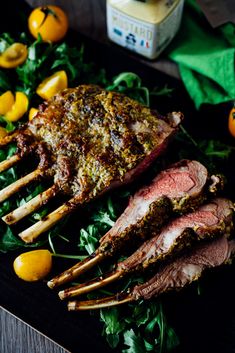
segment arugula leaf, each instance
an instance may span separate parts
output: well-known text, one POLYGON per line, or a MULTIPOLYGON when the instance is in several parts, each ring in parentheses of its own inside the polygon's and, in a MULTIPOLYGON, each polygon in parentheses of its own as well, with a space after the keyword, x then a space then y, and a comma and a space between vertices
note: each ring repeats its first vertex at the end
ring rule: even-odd
POLYGON ((80 77, 82 71, 84 71, 84 64, 83 60, 84 52, 84 48, 82 45, 81 49, 74 48, 70 48, 67 44, 68 43, 63 43, 57 47, 54 52, 55 59, 51 67, 51 69, 64 69, 68 75, 71 83, 80 77))
POLYGON ((11 230, 8 226, 4 224, 4 225, 2 224, 0 228, 0 252, 5 252, 15 250, 19 248, 23 245, 21 240, 15 237, 11 230))
POLYGON ((80 242, 79 247, 81 250, 85 249, 89 255, 93 253, 94 252, 96 248, 98 243, 99 233, 97 228, 94 224, 90 224, 87 228, 87 230, 83 229, 80 230, 80 242))
POLYGON ((146 347, 143 339, 140 333, 136 334, 135 333, 133 329, 131 329, 124 332, 124 344, 129 347, 129 348, 122 350, 122 353, 146 353, 146 347))
POLYGON ((118 75, 119 76, 114 77, 113 82, 110 86, 107 87, 108 90, 119 90, 119 91, 133 88, 137 88, 141 87, 141 82, 142 84, 141 78, 136 74, 132 72, 124 72, 118 75))
POLYGON ((10 121, 6 120, 3 116, 0 116, 0 122, 1 126, 2 126, 8 131, 6 132, 11 132, 15 130, 16 126, 10 121))
POLYGON ((11 90, 12 88, 12 87, 9 77, 6 72, 7 71, 0 70, 0 89, 1 93, 3 93, 8 90, 11 90))
POLYGON ((1 33, 0 42, 0 53, 3 53, 10 45, 14 43, 14 39, 11 37, 9 33, 3 33, 2 35, 1 33))
POLYGON ((17 86, 17 90, 23 91, 27 95, 31 98, 35 93, 36 88, 39 83, 49 74, 48 66, 48 62, 50 59, 50 55, 54 52, 54 47, 52 44, 44 43, 40 35, 39 34, 37 40, 32 43, 28 48, 28 57, 24 64, 16 68, 16 72, 18 77, 18 82, 21 83, 17 86))
POLYGON ((155 87, 154 88, 150 93, 152 96, 166 96, 170 97, 172 93, 175 90, 172 88, 168 87, 168 85, 165 85, 163 88, 155 87))
POLYGON ((15 250, 23 248, 38 248, 38 247, 43 245, 47 241, 41 241, 31 244, 27 244, 15 236, 10 227, 8 226, 3 222, 2 223, 0 229, 0 252, 6 253, 6 252, 15 250))
POLYGON ((145 105, 149 106, 150 104, 150 93, 148 88, 142 85, 142 81, 140 77, 134 73, 130 72, 124 72, 115 77, 114 77, 112 81, 113 81, 111 85, 106 86, 107 91, 108 90, 112 90, 117 91, 123 93, 145 105))
POLYGON ((91 83, 104 85, 107 83, 106 74, 103 69, 99 69, 95 67, 94 63, 89 63, 85 62, 84 55, 85 54, 84 49, 84 45, 79 49, 75 47, 70 47, 67 43, 63 43, 56 47, 53 53, 54 59, 52 64, 51 69, 65 70, 67 74, 69 79, 69 83, 70 87, 75 86, 84 81, 91 83))
POLYGON ((105 226, 107 225, 111 227, 113 226, 115 222, 110 218, 110 216, 109 212, 107 212, 102 209, 101 209, 91 217, 94 222, 98 222, 105 225, 105 226))
POLYGON ((206 155, 210 158, 222 159, 223 160, 227 159, 230 157, 231 153, 235 151, 235 147, 227 145, 217 140, 203 140, 198 143, 201 150, 203 150, 206 155))
POLYGON ((165 95, 170 96, 173 90, 166 85, 162 88, 156 87, 152 90, 144 86, 140 77, 136 74, 132 72, 123 72, 117 76, 112 79, 112 83, 105 88, 108 90, 112 90, 117 91, 123 93, 145 105, 150 106, 150 96, 160 96, 165 95))
POLYGON ((126 324, 120 317, 120 311, 115 307, 111 308, 105 309, 101 309, 100 314, 100 318, 105 324, 104 330, 103 331, 103 335, 104 333, 107 335, 106 338, 111 348, 116 348, 119 343, 120 339, 119 334, 125 329, 126 325, 126 324))

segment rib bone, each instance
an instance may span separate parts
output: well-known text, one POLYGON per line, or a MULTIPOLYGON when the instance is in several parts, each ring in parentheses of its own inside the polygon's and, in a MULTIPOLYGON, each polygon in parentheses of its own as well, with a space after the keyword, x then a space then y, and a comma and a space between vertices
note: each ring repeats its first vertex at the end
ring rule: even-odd
POLYGON ((173 290, 177 290, 181 289, 192 282, 198 280, 206 269, 220 266, 229 263, 234 256, 235 248, 235 240, 229 241, 224 235, 223 237, 204 243, 197 245, 188 253, 180 256, 174 260, 160 267, 159 271, 149 280, 145 283, 134 287, 129 293, 121 293, 108 297, 97 300, 81 301, 72 301, 68 303, 68 310, 72 311, 98 309, 123 304, 127 302, 136 301, 140 299, 148 300, 161 294, 173 290))
POLYGON ((97 254, 94 253, 86 258, 85 260, 81 261, 81 265, 76 264, 72 267, 65 271, 63 273, 47 282, 48 287, 52 289, 57 286, 63 283, 65 283, 73 279, 87 270, 100 262, 103 258, 102 254, 99 253, 97 254))
POLYGON ((42 172, 40 169, 36 169, 36 170, 30 173, 18 180, 9 185, 0 191, 0 202, 2 202, 17 192, 22 188, 27 185, 34 180, 42 176, 42 172))
POLYGON ((99 277, 99 280, 95 279, 80 285, 76 286, 63 290, 58 293, 59 296, 61 300, 68 298, 84 294, 107 285, 112 282, 119 278, 121 274, 117 271, 118 272, 112 272, 111 274, 107 274, 104 276, 99 277))
POLYGON ((205 200, 208 192, 215 192, 217 187, 222 183, 221 177, 217 176, 212 176, 209 178, 206 168, 200 163, 196 161, 183 160, 162 171, 158 174, 149 185, 143 187, 130 198, 129 205, 115 223, 113 227, 101 238, 99 247, 92 256, 78 263, 50 281, 47 285, 52 288, 70 281, 95 265, 105 258, 110 257, 122 247, 133 240, 136 246, 151 234, 152 237, 159 231, 164 222, 171 216, 174 211, 186 212, 188 209, 196 207, 205 200), (212 182, 213 187, 209 184, 212 182))
POLYGON ((55 185, 54 185, 38 195, 32 199, 28 202, 19 207, 3 217, 2 216, 2 220, 7 224, 12 225, 16 223, 28 215, 35 211, 43 205, 45 204, 52 198, 56 195, 57 191, 57 189, 55 185))
POLYGON ((170 222, 161 232, 151 239, 147 241, 135 252, 128 258, 117 265, 117 269, 109 275, 105 275, 88 282, 67 289, 59 294, 61 299, 67 298, 80 295, 102 287, 111 282, 126 275, 128 273, 142 271, 161 260, 168 258, 171 254, 178 253, 183 247, 192 246, 193 242, 214 237, 223 234, 229 235, 232 229, 232 217, 234 209, 233 203, 225 199, 219 198, 206 205, 202 206, 196 211, 180 217, 170 222))
POLYGON ((69 301, 67 306, 69 311, 78 311, 94 309, 101 309, 103 308, 115 306, 130 302, 135 301, 134 297, 130 294, 126 293, 119 293, 119 294, 105 298, 96 300, 80 301, 69 301))
POLYGON ((12 142, 14 142, 16 135, 17 137, 18 131, 15 131, 14 133, 6 135, 6 136, 0 139, 0 147, 3 147, 12 142))
POLYGON ((42 220, 39 221, 20 233, 19 234, 20 238, 27 243, 30 243, 37 239, 38 236, 43 233, 50 229, 51 227, 61 220, 67 215, 71 213, 74 210, 76 198, 71 198, 68 202, 64 204, 48 215, 42 220))
MULTIPOLYGON (((20 128, 15 137, 19 155, 29 155, 36 154, 39 159, 40 169, 47 169, 47 175, 52 177, 59 191, 70 198, 74 209, 76 205, 82 205, 102 195, 109 190, 130 182, 150 166, 153 161, 163 152, 170 140, 174 135, 183 117, 181 112, 173 112, 164 116, 119 93, 108 91, 94 85, 81 85, 77 87, 63 90, 50 99, 39 106, 39 111, 36 117, 20 128)), ((31 241, 50 228, 58 221, 71 212, 70 205, 65 204, 46 218, 21 234, 22 238, 31 241)))
POLYGON ((14 155, 12 156, 8 159, 5 160, 0 163, 0 173, 10 168, 16 164, 16 163, 20 161, 21 157, 17 155, 14 155))

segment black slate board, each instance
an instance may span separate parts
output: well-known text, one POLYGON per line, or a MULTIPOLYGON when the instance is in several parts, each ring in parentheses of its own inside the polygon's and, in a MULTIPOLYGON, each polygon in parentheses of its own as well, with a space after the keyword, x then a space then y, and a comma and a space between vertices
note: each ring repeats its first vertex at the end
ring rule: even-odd
MULTIPOLYGON (((233 305, 235 296, 235 265, 216 270, 205 276, 202 282, 202 295, 198 295, 194 285, 177 294, 171 294, 163 297, 163 303, 170 324, 175 328, 180 340, 180 346, 174 351, 180 353, 213 353, 217 352, 230 353, 235 352, 235 306, 233 305)), ((110 353, 115 351, 110 349, 101 334, 102 327, 97 314, 91 316, 88 312, 82 313, 68 313, 65 304, 60 301, 54 292, 49 290, 45 283, 24 283, 14 275, 12 267, 13 260, 18 253, 0 254, 1 259, 0 284, 0 305, 14 314, 73 353, 110 353)), ((85 43, 87 55, 93 62, 95 57, 97 65, 105 68, 110 76, 123 71, 133 71, 140 75, 147 85, 160 87, 166 84, 175 88, 171 99, 164 97, 156 97, 155 105, 161 113, 173 110, 182 110, 185 115, 185 125, 194 135, 209 138, 213 137, 232 143, 223 120, 229 107, 223 105, 212 107, 204 106, 200 113, 196 111, 181 82, 139 63, 137 59, 132 59, 122 50, 115 46, 110 48, 93 42, 77 34, 71 34, 71 42, 85 43)), ((234 199, 234 164, 226 164, 223 171, 228 175, 229 182, 225 193, 234 199)), ((6 16, 12 16, 18 22, 19 6, 25 6, 21 2, 17 2, 17 14, 13 15, 12 8, 8 1, 6 16)), ((3 25, 3 21, 0 26, 4 29, 12 29, 3 25)))

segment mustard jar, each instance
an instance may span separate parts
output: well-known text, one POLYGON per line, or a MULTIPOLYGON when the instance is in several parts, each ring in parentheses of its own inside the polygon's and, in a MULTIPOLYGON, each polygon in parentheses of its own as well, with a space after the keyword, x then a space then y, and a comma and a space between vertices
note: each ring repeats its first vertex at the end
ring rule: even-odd
POLYGON ((183 9, 184 0, 107 0, 106 4, 107 16, 107 30, 109 39, 118 44, 148 58, 153 59, 157 57, 168 45, 175 35, 180 25, 183 9))

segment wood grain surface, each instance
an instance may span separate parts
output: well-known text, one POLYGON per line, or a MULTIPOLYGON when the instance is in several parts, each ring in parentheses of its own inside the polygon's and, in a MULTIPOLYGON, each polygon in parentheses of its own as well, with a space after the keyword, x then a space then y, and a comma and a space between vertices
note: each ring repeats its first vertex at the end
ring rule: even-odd
POLYGON ((70 353, 61 347, 51 340, 41 334, 2 308, 0 308, 0 351, 2 353, 70 353))

